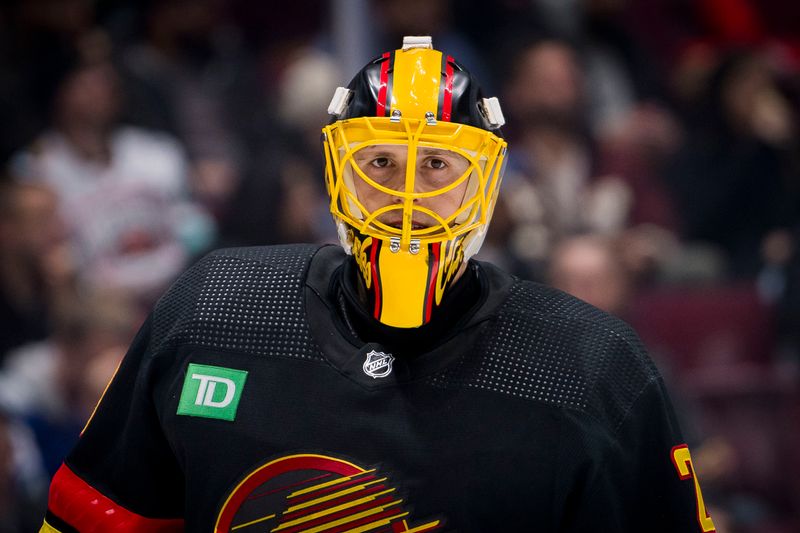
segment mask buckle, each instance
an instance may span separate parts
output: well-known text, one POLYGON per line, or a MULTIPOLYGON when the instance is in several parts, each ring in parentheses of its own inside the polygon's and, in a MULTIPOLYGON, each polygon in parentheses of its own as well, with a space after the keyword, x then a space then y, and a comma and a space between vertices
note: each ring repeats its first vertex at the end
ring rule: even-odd
MULTIPOLYGON (((400 251, 401 247, 399 237, 391 237, 389 243, 389 248, 392 253, 396 253, 400 251)), ((415 255, 419 253, 420 249, 420 239, 411 239, 409 245, 409 253, 415 255)))

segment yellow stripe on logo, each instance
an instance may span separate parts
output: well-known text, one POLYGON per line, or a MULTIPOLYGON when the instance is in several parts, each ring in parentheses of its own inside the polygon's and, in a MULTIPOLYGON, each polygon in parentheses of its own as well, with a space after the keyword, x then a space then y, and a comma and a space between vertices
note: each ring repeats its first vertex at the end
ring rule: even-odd
POLYGON ((441 72, 442 53, 436 50, 412 48, 407 50, 399 50, 395 52, 393 72, 393 83, 391 91, 390 113, 396 109, 401 111, 403 118, 411 118, 424 119, 426 112, 432 112, 436 117, 438 109, 438 101, 441 72))

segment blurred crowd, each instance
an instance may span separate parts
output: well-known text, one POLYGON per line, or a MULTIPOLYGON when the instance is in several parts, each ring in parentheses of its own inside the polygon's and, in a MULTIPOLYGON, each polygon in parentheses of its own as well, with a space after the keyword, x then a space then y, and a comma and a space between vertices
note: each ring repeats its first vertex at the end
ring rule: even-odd
POLYGON ((426 35, 476 73, 490 95, 499 95, 508 121, 509 163, 495 219, 480 255, 525 278, 552 284, 630 322, 639 332, 668 382, 693 452, 707 503, 720 533, 800 532, 800 32, 800 3, 790 0, 312 0, 279 4, 240 0, 8 0, 0 8, 0 430, 0 533, 37 531, 50 477, 76 439, 140 323, 160 294, 188 264, 213 247, 302 242, 336 242, 327 208, 319 134, 334 87, 347 83, 353 50, 344 50, 346 42, 362 43, 361 55, 396 48, 404 35, 426 35))

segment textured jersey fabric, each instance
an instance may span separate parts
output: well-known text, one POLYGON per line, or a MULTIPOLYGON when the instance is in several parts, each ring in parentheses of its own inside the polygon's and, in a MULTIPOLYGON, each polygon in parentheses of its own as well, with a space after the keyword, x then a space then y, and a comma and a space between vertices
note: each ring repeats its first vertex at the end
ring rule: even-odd
POLYGON ((399 356, 377 343, 362 343, 346 329, 335 294, 335 274, 346 258, 340 247, 292 246, 221 250, 209 255, 192 268, 163 296, 141 330, 79 442, 52 484, 46 531, 378 531, 685 532, 709 530, 701 519, 694 483, 673 457, 682 440, 660 377, 630 329, 620 321, 554 289, 516 279, 488 264, 472 262, 482 290, 481 302, 466 313, 457 330, 422 353, 399 356), (91 525, 114 514, 128 522, 91 525), (114 512, 97 515, 98 505, 114 512))

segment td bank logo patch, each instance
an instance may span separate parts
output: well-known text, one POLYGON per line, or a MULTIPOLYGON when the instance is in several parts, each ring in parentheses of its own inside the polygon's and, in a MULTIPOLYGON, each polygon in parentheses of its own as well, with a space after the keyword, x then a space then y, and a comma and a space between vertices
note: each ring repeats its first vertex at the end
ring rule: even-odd
POLYGON ((220 419, 234 421, 238 405, 247 375, 247 371, 214 366, 192 364, 188 366, 177 410, 177 415, 184 415, 220 419))

